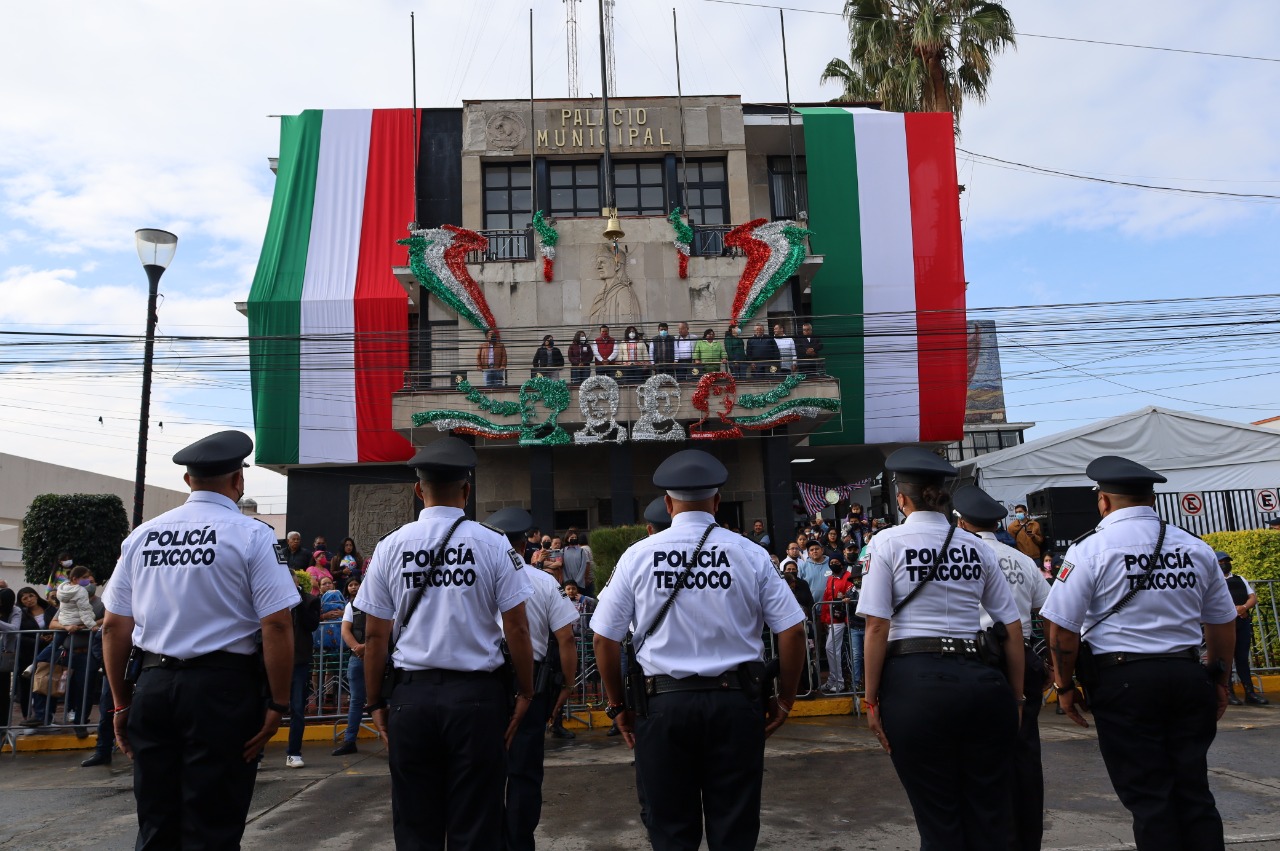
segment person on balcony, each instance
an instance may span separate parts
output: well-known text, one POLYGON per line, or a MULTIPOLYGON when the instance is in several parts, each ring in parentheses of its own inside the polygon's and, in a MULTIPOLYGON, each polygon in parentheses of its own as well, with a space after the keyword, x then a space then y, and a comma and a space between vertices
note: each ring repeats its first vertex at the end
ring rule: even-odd
POLYGON ((726 332, 724 341, 729 369, 735 379, 740 380, 745 376, 746 362, 746 354, 745 343, 742 339, 737 325, 731 323, 726 332))
POLYGON ((497 329, 492 329, 488 332, 486 342, 478 348, 476 358, 476 367, 484 371, 485 385, 489 387, 502 387, 505 383, 505 371, 507 364, 507 355, 505 347, 500 341, 500 335, 497 329))
POLYGON ((797 361, 795 341, 785 333, 784 327, 780 322, 773 325, 773 336, 780 353, 780 367, 782 372, 791 373, 797 371, 797 361))
POLYGON ((675 362, 675 339, 670 335, 667 323, 661 322, 658 326, 658 333, 651 345, 651 355, 655 373, 667 374, 674 377, 676 373, 675 362))
POLYGON ((753 336, 746 341, 746 359, 751 362, 751 377, 765 377, 778 371, 780 355, 778 346, 775 340, 765 334, 765 324, 757 323, 754 328, 753 336))
POLYGON ((560 349, 554 345, 553 335, 545 335, 541 345, 535 353, 532 363, 534 377, 542 376, 552 380, 559 380, 560 369, 564 366, 564 358, 560 349))
POLYGON ((814 335, 811 323, 804 323, 801 330, 801 334, 795 338, 794 346, 798 360, 798 367, 800 372, 806 375, 817 375, 823 373, 822 363, 820 356, 823 346, 822 341, 814 335))
POLYGON ((627 384, 638 384, 646 377, 644 373, 648 368, 651 358, 649 349, 637 327, 632 325, 627 327, 622 341, 618 348, 618 361, 621 366, 622 375, 618 383, 627 384))
POLYGON ((569 359, 571 366, 571 383, 579 384, 591 376, 591 365, 593 361, 593 349, 585 331, 578 331, 569 346, 569 359))
POLYGON ((695 346, 693 358, 699 375, 707 372, 728 371, 728 358, 725 346, 722 342, 716 340, 716 335, 714 329, 708 328, 695 346))
POLYGON ((601 324, 600 329, 600 334, 593 343, 593 353, 596 375, 601 376, 606 376, 610 374, 618 357, 615 340, 610 335, 610 330, 608 324, 601 324))

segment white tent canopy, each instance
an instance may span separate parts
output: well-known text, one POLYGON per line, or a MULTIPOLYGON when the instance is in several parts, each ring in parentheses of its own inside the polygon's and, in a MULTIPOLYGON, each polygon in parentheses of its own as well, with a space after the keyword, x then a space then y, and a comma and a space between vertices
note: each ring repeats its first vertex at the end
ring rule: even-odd
POLYGON ((1265 428, 1156 407, 1146 408, 964 461, 958 465, 962 481, 975 481, 994 498, 1008 505, 1026 502, 1029 494, 1047 487, 1093 485, 1083 472, 1091 460, 1104 455, 1122 455, 1165 475, 1169 483, 1157 486, 1157 492, 1180 492, 1280 487, 1280 433, 1265 428))

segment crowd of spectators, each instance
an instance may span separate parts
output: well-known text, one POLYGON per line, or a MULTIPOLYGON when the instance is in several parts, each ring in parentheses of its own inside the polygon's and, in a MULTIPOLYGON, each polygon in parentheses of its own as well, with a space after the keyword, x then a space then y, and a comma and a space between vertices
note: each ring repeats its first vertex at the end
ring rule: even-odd
MULTIPOLYGON (((728 371, 737 379, 799 372, 808 375, 822 374, 822 343, 808 322, 801 325, 799 334, 789 335, 781 321, 774 324, 769 334, 765 322, 756 323, 750 336, 744 339, 736 325, 730 325, 721 337, 710 326, 694 337, 687 322, 679 322, 673 335, 667 322, 660 322, 650 338, 642 326, 628 325, 617 339, 608 325, 601 325, 594 340, 587 331, 577 330, 568 346, 569 383, 580 384, 594 373, 608 376, 622 384, 637 384, 656 374, 668 374, 680 381, 690 380, 707 371, 728 371)), ((499 332, 493 329, 476 351, 476 368, 483 372, 486 387, 507 385, 508 354, 499 332)), ((552 334, 544 335, 530 362, 530 374, 559 380, 567 358, 552 334)))

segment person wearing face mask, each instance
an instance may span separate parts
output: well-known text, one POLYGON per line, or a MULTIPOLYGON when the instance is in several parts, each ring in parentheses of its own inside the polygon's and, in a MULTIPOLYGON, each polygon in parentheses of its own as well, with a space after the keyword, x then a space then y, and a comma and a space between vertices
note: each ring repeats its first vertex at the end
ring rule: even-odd
POLYGON ((593 358, 593 352, 591 344, 585 332, 580 330, 575 335, 569 346, 569 355, 571 383, 578 384, 590 377, 593 358))
POLYGON ((564 358, 562 352, 554 343, 553 335, 545 335, 537 351, 535 352, 532 363, 533 378, 539 375, 554 380, 559 380, 560 370, 564 365, 564 358))
POLYGON ((263 746, 277 731, 287 707, 294 648, 290 611, 301 599, 271 527, 241 513, 236 503, 244 496, 244 459, 253 452, 253 440, 239 431, 223 431, 204 438, 175 453, 173 462, 186 468, 184 480, 192 492, 186 503, 136 527, 121 545, 121 554, 104 596, 103 657, 113 696, 113 728, 121 751, 133 761, 133 788, 137 807, 139 848, 174 848, 197 841, 212 847, 239 847, 263 746))
POLYGON ((505 385, 505 371, 507 364, 507 353, 505 347, 500 341, 500 335, 498 329, 490 329, 486 335, 486 341, 477 349, 476 360, 476 368, 484 371, 485 385, 490 387, 501 386, 505 385))
MULTIPOLYGON (((91 571, 86 566, 75 566, 71 570, 67 581, 58 586, 56 594, 60 606, 49 628, 65 631, 55 635, 50 645, 39 653, 34 660, 67 665, 70 674, 64 699, 67 707, 66 722, 77 726, 76 733, 80 738, 88 735, 82 722, 94 703, 89 694, 90 689, 89 662, 90 631, 96 628, 101 618, 94 606, 94 596, 96 589, 91 571)), ((33 697, 33 722, 27 726, 49 725, 57 711, 58 697, 37 693, 33 697)))
POLYGON ((68 580, 70 572, 74 565, 73 555, 65 551, 59 554, 56 562, 50 573, 46 586, 46 591, 56 593, 57 589, 68 580))
POLYGON ((643 341, 642 336, 635 326, 628 326, 625 332, 623 341, 619 347, 619 357, 618 361, 622 368, 622 375, 619 379, 619 383, 628 384, 637 383, 643 379, 643 374, 650 362, 650 354, 647 344, 643 341))
MULTIPOLYGON (((1245 578, 1233 574, 1231 555, 1221 551, 1214 551, 1237 613, 1235 624, 1236 634, 1234 657, 1235 672, 1242 685, 1245 695, 1243 703, 1254 705, 1268 705, 1269 701, 1257 693, 1254 687, 1250 665, 1251 645, 1253 637, 1252 612, 1258 605, 1257 593, 1245 578)), ((1228 702, 1232 705, 1241 705, 1242 701, 1234 694, 1234 688, 1228 679, 1228 702)))
POLYGON ((575 529, 570 529, 567 533, 562 554, 564 582, 573 581, 580 590, 589 597, 594 597, 594 579, 593 575, 594 567, 590 551, 582 546, 580 535, 575 529))
POLYGON ((828 679, 820 690, 828 694, 845 692, 844 664, 848 654, 846 648, 846 634, 849 617, 848 603, 852 600, 856 602, 856 590, 852 578, 842 557, 834 556, 828 559, 829 575, 826 579, 822 597, 821 620, 827 626, 826 651, 828 666, 828 679))
POLYGON ((676 372, 675 362, 676 358, 675 341, 668 328, 668 323, 662 321, 658 326, 658 333, 651 344, 651 359, 655 373, 665 374, 675 376, 676 372))
POLYGON ((1030 518, 1025 505, 1019 503, 1015 508, 1014 519, 1007 525, 1007 531, 1014 539, 1016 548, 1034 561, 1038 561, 1042 556, 1042 549, 1045 537, 1038 521, 1030 518))

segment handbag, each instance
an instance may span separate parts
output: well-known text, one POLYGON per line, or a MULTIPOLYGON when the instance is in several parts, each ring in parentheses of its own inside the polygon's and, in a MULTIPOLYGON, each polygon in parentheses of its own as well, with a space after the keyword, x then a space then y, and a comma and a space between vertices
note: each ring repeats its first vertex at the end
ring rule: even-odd
POLYGON ((69 677, 69 670, 67 666, 43 661, 37 663, 33 673, 31 691, 35 693, 54 698, 62 698, 65 694, 69 677))
POLYGON ((10 650, 0 651, 0 673, 14 672, 16 664, 16 652, 10 650))

